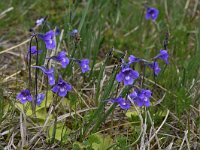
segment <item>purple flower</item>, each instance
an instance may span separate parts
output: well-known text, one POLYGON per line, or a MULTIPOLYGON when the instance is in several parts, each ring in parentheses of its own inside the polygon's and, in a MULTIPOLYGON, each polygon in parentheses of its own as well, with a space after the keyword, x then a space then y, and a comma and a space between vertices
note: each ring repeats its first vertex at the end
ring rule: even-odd
POLYGON ((51 30, 49 31, 44 34, 38 34, 38 37, 44 41, 47 49, 53 49, 57 46, 56 45, 54 38, 55 34, 53 30, 51 30))
MULTIPOLYGON (((37 47, 35 46, 31 46, 31 48, 29 48, 28 53, 32 52, 30 53, 33 55, 37 55, 37 47)), ((42 52, 42 50, 38 50, 38 54, 41 54, 42 52)))
POLYGON ((16 99, 20 100, 21 103, 24 104, 28 101, 32 101, 32 97, 30 91, 28 89, 24 89, 26 90, 22 90, 17 96, 16 99))
POLYGON ((131 64, 132 63, 139 62, 140 60, 141 59, 134 56, 135 55, 130 55, 128 59, 129 59, 129 63, 131 64))
POLYGON ((122 109, 126 109, 126 110, 130 108, 130 102, 127 100, 123 100, 125 101, 121 101, 119 104, 119 105, 122 109))
POLYGON ((139 94, 135 91, 130 94, 129 95, 131 99, 135 99, 138 95, 139 94))
POLYGON ((147 65, 152 69, 153 69, 153 70, 156 76, 157 75, 158 75, 161 70, 159 67, 158 63, 157 62, 153 62, 153 63, 147 65))
POLYGON ((146 16, 145 16, 147 20, 152 19, 154 22, 157 18, 159 13, 159 10, 155 8, 150 8, 148 7, 146 11, 146 16))
POLYGON ((122 109, 126 109, 126 110, 130 108, 130 102, 127 100, 125 100, 121 97, 117 97, 119 98, 112 99, 111 102, 115 103, 119 103, 118 104, 122 109))
POLYGON ((82 73, 88 72, 90 70, 89 63, 89 59, 81 59, 83 60, 79 60, 77 61, 81 69, 82 73))
POLYGON ((69 60, 66 56, 66 55, 65 51, 60 51, 62 52, 59 52, 57 56, 54 56, 51 58, 61 63, 62 67, 63 68, 67 68, 65 67, 69 64, 69 60))
POLYGON ((169 64, 168 58, 169 56, 167 51, 165 50, 163 50, 161 49, 159 54, 153 58, 155 59, 159 58, 165 61, 167 65, 168 64, 169 64))
POLYGON ((135 103, 140 107, 144 106, 149 107, 150 105, 150 99, 152 92, 150 90, 146 90, 142 89, 141 90, 137 90, 130 94, 129 95, 132 100, 133 98, 134 103, 135 103))
POLYGON ((78 31, 79 30, 75 29, 71 31, 70 36, 75 37, 78 35, 78 31))
POLYGON ((119 103, 124 100, 121 96, 120 97, 112 99, 111 100, 112 103, 119 103))
POLYGON ((65 81, 60 77, 59 76, 58 83, 58 84, 53 87, 52 90, 54 93, 59 93, 57 94, 61 97, 65 97, 67 93, 68 92, 72 90, 72 86, 65 81))
POLYGON ((45 19, 43 18, 39 18, 41 19, 36 20, 35 25, 38 26, 42 25, 45 19))
POLYGON ((50 85, 54 85, 55 83, 54 73, 54 69, 53 68, 49 69, 46 68, 42 66, 31 66, 34 68, 38 68, 42 70, 45 75, 47 75, 48 79, 50 85))
POLYGON ((40 105, 44 99, 45 95, 46 94, 41 93, 37 95, 37 98, 36 103, 39 107, 40 105))
POLYGON ((123 80, 124 84, 125 85, 132 85, 135 79, 137 79, 139 77, 139 73, 131 68, 124 68, 116 75, 116 79, 118 82, 122 82, 123 80))

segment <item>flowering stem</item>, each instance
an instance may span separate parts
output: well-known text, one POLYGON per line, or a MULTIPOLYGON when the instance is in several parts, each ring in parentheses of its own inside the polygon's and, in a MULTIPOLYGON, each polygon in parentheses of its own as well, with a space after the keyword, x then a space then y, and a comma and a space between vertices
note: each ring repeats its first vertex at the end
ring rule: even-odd
POLYGON ((32 41, 34 37, 35 36, 32 36, 30 41, 29 48, 30 49, 29 56, 28 55, 29 59, 28 65, 29 75, 29 91, 31 88, 31 55, 32 57, 31 52, 32 41))
MULTIPOLYGON (((155 72, 154 71, 154 76, 153 77, 155 85, 154 83, 154 90, 156 85, 157 85, 156 76, 155 72)), ((155 65, 156 61, 155 59, 153 63, 154 67, 155 69, 155 65)))
MULTIPOLYGON (((32 82, 31 75, 31 51, 32 41, 35 36, 34 34, 31 38, 29 48, 30 52, 29 53, 29 61, 28 65, 29 75, 29 89, 31 92, 31 86, 32 82)), ((35 111, 35 104, 33 99, 32 101, 32 114, 36 114, 35 111)))
MULTIPOLYGON (((35 104, 34 102, 35 106, 37 102, 38 88, 37 90, 38 85, 37 81, 38 75, 38 68, 36 68, 35 73, 35 104)), ((38 66, 38 62, 39 58, 38 57, 38 41, 36 36, 35 35, 36 45, 37 54, 36 57, 36 66, 38 66)))
MULTIPOLYGON (((170 33, 166 32, 165 38, 163 42, 163 46, 166 51, 168 46, 168 39, 169 41, 168 37, 169 39, 169 34, 170 33)), ((163 72, 164 72, 167 66, 167 64, 166 64, 163 70, 163 72)))
POLYGON ((169 34, 170 33, 166 32, 165 39, 163 42, 164 51, 165 50, 167 50, 168 42, 169 34))
MULTIPOLYGON (((47 107, 48 93, 48 86, 49 86, 48 82, 48 78, 46 78, 46 82, 47 88, 46 89, 46 93, 45 106, 45 111, 47 107)), ((49 69, 49 65, 50 59, 48 59, 47 64, 47 69, 49 69)))
POLYGON ((142 70, 143 73, 142 74, 141 87, 142 89, 143 87, 144 81, 146 68, 146 65, 142 64, 143 65, 142 70))
MULTIPOLYGON (((77 47, 75 43, 75 47, 72 52, 71 55, 68 55, 72 58, 68 58, 75 61, 77 61, 77 59, 73 58, 75 54, 76 49, 77 47)), ((68 70, 67 67, 62 74, 62 76, 65 76, 68 70)), ((72 62, 71 60, 69 63, 69 66, 71 66, 72 62)))
POLYGON ((75 54, 77 47, 77 43, 75 43, 74 47, 74 51, 73 49, 71 56, 73 58, 75 54))
POLYGON ((46 82, 47 88, 46 89, 46 93, 45 106, 45 110, 47 110, 47 106, 48 94, 48 79, 46 77, 46 82))

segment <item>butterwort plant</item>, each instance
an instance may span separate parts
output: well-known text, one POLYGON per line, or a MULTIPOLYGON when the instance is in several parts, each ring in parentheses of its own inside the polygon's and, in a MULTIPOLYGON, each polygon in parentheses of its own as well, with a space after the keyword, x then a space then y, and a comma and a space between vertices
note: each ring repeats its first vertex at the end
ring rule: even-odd
POLYGON ((139 73, 131 68, 127 67, 128 68, 122 68, 122 70, 117 74, 116 79, 118 82, 123 82, 125 86, 126 85, 132 85, 134 83, 135 79, 137 79, 139 77, 139 73))
POLYGON ((61 97, 65 97, 66 96, 68 92, 72 90, 72 86, 70 84, 63 80, 61 76, 60 76, 58 80, 58 83, 57 84, 53 86, 52 90, 55 94, 56 93, 61 97))
POLYGON ((62 68, 66 68, 69 63, 69 59, 70 58, 66 57, 66 52, 64 51, 62 51, 57 54, 57 55, 52 57, 52 59, 57 61, 58 62, 62 65, 62 68))
POLYGON ((70 36, 74 38, 79 34, 78 30, 77 29, 73 29, 70 33, 70 36))
POLYGON ((43 73, 48 77, 49 85, 51 85, 51 86, 55 84, 54 70, 53 68, 48 69, 42 66, 31 66, 34 68, 40 68, 38 69, 42 70, 43 73))
MULTIPOLYGON (((34 60, 30 58, 32 55, 36 56, 36 65, 32 66, 30 61, 29 66, 29 70, 34 67, 35 71, 35 82, 34 86, 30 84, 29 88, 23 89, 15 98, 23 104, 29 102, 34 101, 35 105, 40 106, 45 98, 45 93, 38 91, 38 87, 37 82, 38 78, 37 77, 39 70, 47 77, 48 81, 47 85, 44 87, 47 87, 47 92, 50 88, 53 95, 53 100, 54 114, 58 113, 57 112, 56 107, 58 100, 62 98, 67 96, 69 92, 73 91, 73 86, 65 75, 61 76, 60 68, 58 70, 57 64, 61 65, 63 67, 61 69, 65 69, 72 66, 69 65, 72 60, 76 66, 80 68, 80 73, 86 73, 90 71, 90 60, 86 58, 75 58, 76 54, 72 56, 68 55, 67 50, 60 51, 56 44, 56 36, 59 36, 60 31, 57 27, 56 30, 50 30, 45 33, 33 33, 36 40, 37 45, 30 45, 28 51, 28 56, 29 60, 34 60), (37 39, 39 39, 39 42, 44 42, 48 52, 53 52, 54 56, 46 54, 45 58, 42 58, 48 60, 47 64, 38 65, 38 57, 43 51, 39 49, 37 39), (32 86, 35 87, 35 95, 31 93, 33 93, 31 89, 32 86), (50 60, 56 61, 58 63, 49 64, 50 60), (53 50, 59 50, 57 51, 53 50)), ((142 71, 135 67, 137 64, 142 64, 146 67, 157 76, 160 74, 161 69, 158 62, 163 60, 168 66, 169 62, 169 57, 168 52, 166 48, 160 50, 160 52, 154 57, 148 60, 138 57, 134 55, 130 55, 126 63, 126 58, 121 60, 123 61, 119 64, 120 68, 113 76, 113 81, 127 93, 122 93, 118 94, 118 89, 116 96, 108 100, 120 107, 121 109, 126 110, 130 109, 132 102, 139 107, 150 107, 151 103, 152 91, 144 86, 143 82, 140 80, 144 79, 145 75, 142 71)), ((155 8, 147 7, 145 19, 155 21, 158 17, 159 11, 155 8)), ((79 36, 79 32, 76 28, 69 33, 69 36, 76 40, 79 36)), ((44 24, 45 18, 41 18, 36 21, 36 26, 40 26, 44 24)), ((55 130, 57 121, 57 116, 55 115, 55 130)), ((31 76, 29 79, 31 80, 31 76)), ((28 73, 31 74, 31 72, 28 73)))
POLYGON ((46 17, 40 17, 42 18, 37 19, 35 23, 36 26, 41 26, 45 21, 46 17))
POLYGON ((55 39, 55 32, 52 30, 49 31, 44 34, 38 34, 39 39, 43 40, 45 43, 47 49, 51 50, 55 48, 56 47, 56 43, 54 37, 55 39))
POLYGON ((147 20, 151 20, 155 21, 158 17, 159 13, 159 10, 155 8, 149 7, 146 8, 146 13, 145 17, 147 20))
POLYGON ((43 101, 45 97, 45 94, 43 93, 41 93, 37 95, 36 104, 36 105, 40 106, 43 101))
POLYGON ((35 46, 30 46, 32 47, 28 49, 28 54, 31 53, 33 55, 37 55, 37 53, 40 54, 42 53, 42 50, 37 50, 37 47, 35 46))
POLYGON ((25 104, 27 102, 33 101, 31 100, 33 99, 31 94, 30 91, 31 90, 26 89, 24 90, 23 90, 17 95, 16 99, 17 99, 23 104, 25 104))
POLYGON ((129 60, 129 64, 135 63, 140 61, 141 59, 133 55, 130 55, 128 59, 129 60))
POLYGON ((130 107, 130 101, 128 100, 126 100, 121 96, 116 98, 111 99, 111 102, 114 103, 118 104, 121 108, 121 109, 128 110, 130 107))
POLYGON ((156 59, 160 59, 164 61, 165 61, 166 64, 169 64, 169 59, 168 61, 169 56, 167 50, 165 50, 161 49, 159 54, 153 58, 156 59))
POLYGON ((81 59, 83 60, 78 60, 76 61, 80 67, 82 72, 83 73, 88 72, 90 70, 89 63, 89 59, 81 59))
MULTIPOLYGON (((161 49, 159 54, 152 58, 153 61, 149 61, 142 58, 139 58, 133 55, 130 55, 128 58, 129 62, 127 63, 123 60, 122 59, 121 69, 117 75, 116 76, 116 80, 119 82, 123 82, 124 84, 124 86, 129 86, 134 87, 135 83, 136 84, 135 80, 138 79, 140 75, 139 75, 138 71, 137 71, 132 68, 131 69, 132 64, 138 63, 142 61, 144 64, 145 65, 152 69, 154 74, 157 76, 158 76, 161 70, 157 61, 159 59, 163 60, 166 64, 169 64, 169 56, 167 50, 165 50, 161 49)), ((136 88, 133 92, 129 94, 127 93, 128 95, 133 101, 137 106, 141 107, 146 106, 144 107, 149 107, 150 105, 150 99, 152 94, 151 90, 145 89, 140 88, 142 89, 136 88)), ((125 100, 121 97, 117 97, 119 98, 113 98, 111 101, 111 102, 116 103, 123 109, 127 109, 126 110, 130 107, 130 102, 126 100, 125 100)))
POLYGON ((140 89, 136 89, 130 94, 129 95, 130 97, 134 102, 135 103, 140 107, 144 106, 149 107, 150 105, 150 100, 152 93, 150 90, 140 89))
MULTIPOLYGON (((47 64, 45 62, 43 65, 39 66, 38 64, 39 56, 42 52, 42 50, 38 50, 38 39, 44 42, 47 50, 51 51, 52 50, 56 50, 56 38, 55 36, 59 35, 60 32, 57 28, 56 31, 52 30, 49 31, 45 33, 35 33, 35 31, 34 30, 32 35, 30 44, 27 54, 28 52, 29 64, 28 62, 29 72, 29 89, 22 90, 16 97, 17 101, 18 99, 23 105, 27 102, 32 102, 33 114, 37 114, 35 112, 35 106, 40 106, 43 101, 44 101, 45 95, 44 93, 40 93, 39 94, 37 80, 38 82, 38 70, 41 70, 48 80, 48 82, 51 87, 51 91, 58 96, 54 97, 52 101, 54 105, 53 110, 54 114, 56 114, 56 107, 55 107, 58 102, 58 97, 65 97, 68 93, 68 92, 72 91, 72 85, 64 80, 60 75, 57 82, 56 77, 55 70, 58 68, 55 66, 52 67, 50 63, 49 63, 51 59, 60 63, 62 67, 62 68, 66 68, 70 62, 70 60, 67 56, 65 51, 58 52, 57 55, 53 56, 47 56, 42 59, 48 59, 47 64), (32 84, 32 78, 31 73, 32 68, 36 69, 35 70, 35 82, 36 83, 32 84), (35 55, 36 65, 32 66, 32 55, 35 55), (32 39, 35 38, 37 46, 32 46, 32 39), (31 93, 32 93, 31 88, 34 87, 35 89, 35 94, 33 97, 31 93)), ((90 63, 89 59, 81 59, 73 58, 80 68, 82 73, 86 73, 90 70, 89 63, 90 63)), ((43 24, 44 20, 44 19, 40 18, 42 19, 36 21, 36 26, 39 26, 38 27, 43 24)), ((72 35, 69 36, 74 36, 76 39, 78 35, 78 31, 74 30, 72 35)), ((53 117, 55 118, 54 125, 54 130, 56 130, 57 118, 57 114, 53 117)), ((47 84, 47 89, 46 94, 47 94, 49 86, 47 84)), ((58 75, 60 70, 58 70, 58 75)), ((54 138, 51 140, 54 141, 54 138)), ((48 53, 45 54, 48 55, 48 53)))
POLYGON ((159 66, 157 62, 151 62, 153 63, 149 63, 148 65, 153 71, 156 76, 158 76, 159 72, 160 74, 161 68, 159 66))
POLYGON ((128 85, 132 85, 134 82, 139 76, 139 75, 138 71, 132 69, 129 65, 129 63, 127 63, 123 62, 121 69, 121 70, 116 76, 116 80, 119 82, 123 82, 125 86, 128 85))
POLYGON ((89 71, 90 69, 90 65, 89 67, 90 60, 85 58, 83 59, 69 58, 72 60, 76 62, 80 68, 82 73, 85 73, 89 71))
MULTIPOLYGON (((52 86, 52 92, 56 94, 61 97, 65 97, 69 91, 70 92, 72 88, 71 84, 70 84, 64 80, 63 80, 61 76, 60 75, 56 84, 55 72, 56 66, 55 69, 52 67, 49 68, 48 62, 46 65, 40 66, 36 65, 38 64, 38 57, 42 52, 43 51, 38 49, 38 43, 37 38, 44 42, 47 50, 52 50, 56 48, 55 33, 59 34, 58 28, 56 32, 56 33, 52 30, 49 31, 43 34, 41 33, 37 33, 33 32, 31 40, 34 36, 36 39, 37 46, 32 46, 32 39, 27 53, 28 57, 30 60, 29 64, 29 68, 32 68, 36 68, 35 75, 35 96, 31 96, 31 89, 26 89, 21 91, 16 97, 16 99, 20 101, 23 105, 27 102, 28 102, 34 101, 35 104, 39 106, 41 104, 45 97, 45 93, 39 93, 38 95, 37 86, 37 76, 38 74, 37 69, 41 70, 46 77, 47 77, 49 85, 52 86), (32 54, 36 56, 36 64, 35 66, 31 66, 31 58, 32 54)), ((56 61, 60 63, 62 67, 62 68, 66 68, 71 60, 75 60, 75 61, 78 65, 80 68, 82 73, 86 73, 90 70, 89 63, 90 63, 89 59, 84 59, 68 58, 65 51, 64 50, 59 52, 58 51, 57 55, 49 57, 45 57, 50 60, 51 59, 56 61)), ((42 18, 38 20, 36 25, 39 26, 44 23, 42 22, 46 19, 42 18)), ((77 35, 79 31, 75 29, 70 33, 73 37, 77 35)), ((32 80, 31 78, 31 74, 30 69, 29 70, 29 84, 30 82, 29 88, 33 87, 32 86, 30 81, 32 80)))

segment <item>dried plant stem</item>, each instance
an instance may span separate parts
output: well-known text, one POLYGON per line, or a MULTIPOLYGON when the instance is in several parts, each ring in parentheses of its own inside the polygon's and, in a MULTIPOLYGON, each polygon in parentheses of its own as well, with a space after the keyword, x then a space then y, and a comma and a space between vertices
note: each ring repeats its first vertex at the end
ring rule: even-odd
POLYGON ((8 81, 8 79, 12 78, 17 75, 21 73, 21 69, 20 71, 18 71, 9 76, 8 76, 2 80, 4 81, 2 82, 0 83, 3 83, 8 81))
POLYGON ((19 44, 7 49, 0 52, 0 54, 2 54, 12 50, 25 44, 29 42, 31 40, 29 39, 28 39, 23 42, 19 44))
MULTIPOLYGON (((38 81, 37 83, 38 77, 38 68, 35 68, 35 97, 34 106, 35 106, 37 102, 38 90, 38 81)), ((37 67, 39 62, 38 49, 38 41, 36 36, 35 35, 36 45, 37 43, 36 48, 37 52, 36 59, 36 65, 37 67)))
POLYGON ((185 132, 185 134, 180 147, 179 150, 182 150, 183 149, 183 145, 185 141, 186 141, 188 148, 188 150, 190 150, 190 148, 187 137, 188 131, 187 129, 185 132))
MULTIPOLYGON (((151 124, 153 132, 154 132, 155 128, 154 127, 154 123, 152 119, 149 111, 147 111, 147 113, 149 117, 151 124)), ((159 150, 161 150, 161 148, 158 137, 157 136, 156 134, 155 136, 156 140, 159 150)), ((150 142, 149 143, 150 145, 150 142)))
MULTIPOLYGON (((31 73, 31 61, 32 57, 31 59, 32 55, 30 54, 32 54, 31 49, 32 45, 32 41, 35 35, 33 35, 32 37, 31 35, 31 40, 30 41, 28 53, 27 57, 28 61, 28 65, 29 79, 29 89, 31 93, 32 82, 31 73)), ((32 113, 35 117, 36 116, 35 107, 35 103, 33 98, 32 103, 32 113)))
POLYGON ((5 14, 11 11, 15 8, 13 7, 9 7, 9 8, 0 13, 0 19, 1 19, 5 16, 7 15, 5 14))
POLYGON ((142 115, 135 105, 135 104, 131 98, 130 97, 129 95, 128 98, 134 107, 136 111, 137 112, 141 122, 140 127, 141 125, 141 129, 140 134, 136 140, 134 141, 136 142, 134 142, 130 145, 127 147, 131 146, 130 147, 134 145, 138 142, 144 131, 143 132, 143 128, 144 124, 142 115))
POLYGON ((163 121, 159 127, 155 132, 153 136, 149 139, 149 141, 144 144, 146 145, 154 139, 154 138, 158 133, 162 127, 165 123, 167 119, 169 114, 169 110, 168 110, 164 120, 163 121))
POLYGON ((140 143, 140 150, 145 150, 146 149, 145 146, 146 148, 145 141, 147 126, 147 117, 146 110, 144 107, 144 116, 145 114, 144 118, 144 122, 143 127, 142 125, 143 130, 140 143))
POLYGON ((20 130, 22 143, 21 144, 22 149, 25 145, 26 143, 27 145, 26 136, 27 136, 26 133, 26 116, 22 110, 20 113, 20 130))
POLYGON ((61 121, 69 117, 71 117, 75 115, 77 113, 81 113, 86 112, 92 110, 96 110, 97 108, 98 107, 93 107, 91 108, 87 109, 89 108, 85 109, 83 109, 78 111, 75 113, 76 112, 71 112, 58 117, 58 121, 61 121))

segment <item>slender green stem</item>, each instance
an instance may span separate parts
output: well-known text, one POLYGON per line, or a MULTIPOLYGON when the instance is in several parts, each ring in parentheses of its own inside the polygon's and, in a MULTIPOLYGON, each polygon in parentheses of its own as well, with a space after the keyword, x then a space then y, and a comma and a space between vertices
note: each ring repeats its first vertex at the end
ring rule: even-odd
POLYGON ((57 123, 57 116, 58 114, 56 110, 57 100, 58 97, 57 94, 53 100, 53 107, 54 121, 54 125, 53 129, 52 136, 51 144, 53 144, 55 140, 56 133, 57 123))

